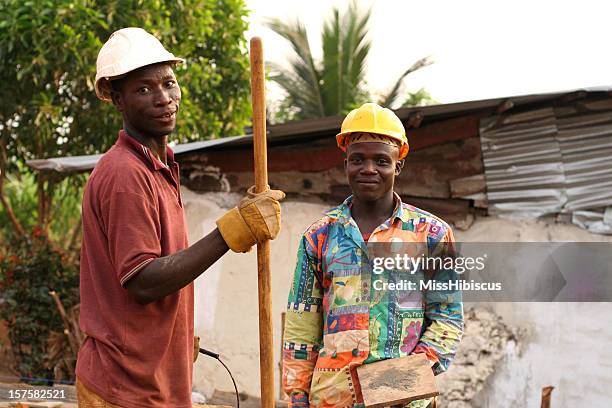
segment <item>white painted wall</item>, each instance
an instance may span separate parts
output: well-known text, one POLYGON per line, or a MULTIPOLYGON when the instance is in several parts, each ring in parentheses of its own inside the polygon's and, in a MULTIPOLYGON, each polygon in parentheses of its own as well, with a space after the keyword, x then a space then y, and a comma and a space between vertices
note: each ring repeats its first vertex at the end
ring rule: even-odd
MULTIPOLYGON (((472 407, 540 407, 541 388, 550 385, 554 386, 551 402, 552 407, 586 407, 609 408, 612 404, 612 327, 609 322, 612 315, 612 303, 495 303, 489 305, 496 314, 500 315, 508 326, 525 330, 527 343, 520 344, 521 350, 510 348, 507 355, 498 366, 498 370, 492 375, 481 393, 473 402, 472 407)), ((576 226, 564 224, 546 224, 542 222, 514 221, 492 218, 479 219, 467 232, 456 231, 456 241, 471 242, 481 241, 500 242, 531 241, 582 241, 587 242, 612 241, 612 237, 592 234, 576 226)))
MULTIPOLYGON (((571 407, 575 406, 612 407, 612 326, 608 322, 612 309, 612 303, 498 303, 489 305, 509 326, 526 330, 529 334, 527 344, 522 344, 520 353, 515 349, 511 349, 474 402, 473 407, 539 407, 541 387, 551 385, 557 387, 553 392, 553 407, 571 407)), ((253 251, 247 254, 228 253, 196 281, 196 302, 195 331, 202 339, 202 346, 219 353, 234 374, 241 392, 259 395, 258 324, 256 255, 253 251)), ((324 204, 287 201, 282 204, 283 220, 281 235, 272 243, 273 302, 275 363, 278 364, 280 353, 280 316, 284 310, 294 266, 298 242, 303 231, 330 206, 324 204)), ((612 239, 592 234, 570 225, 557 225, 486 218, 477 220, 468 231, 455 231, 457 241, 599 241, 612 239)), ((194 242, 212 230, 216 219, 237 202, 238 196, 215 193, 199 195, 183 189, 190 242, 194 242)), ((201 355, 194 369, 194 389, 208 396, 215 389, 233 391, 230 379, 218 362, 201 355)))

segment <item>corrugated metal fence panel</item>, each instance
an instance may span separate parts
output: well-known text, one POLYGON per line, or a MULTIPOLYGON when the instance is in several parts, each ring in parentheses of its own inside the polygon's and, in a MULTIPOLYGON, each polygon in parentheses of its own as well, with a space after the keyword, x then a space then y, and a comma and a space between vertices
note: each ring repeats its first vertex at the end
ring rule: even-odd
POLYGON ((605 211, 603 210, 596 211, 578 210, 573 212, 571 220, 575 224, 590 231, 595 233, 612 235, 612 207, 608 207, 605 211))
POLYGON ((548 213, 559 212, 565 202, 563 188, 565 181, 561 153, 556 135, 557 131, 553 108, 544 108, 524 113, 491 117, 481 120, 480 133, 487 188, 489 210, 490 214, 511 214, 530 217, 537 217, 548 213))
POLYGON ((494 116, 481 121, 480 132, 490 214, 496 214, 525 217, 537 217, 545 214, 572 213, 573 222, 595 232, 612 233, 612 166, 609 161, 612 156, 612 98, 598 101, 580 101, 568 106, 539 109, 519 114, 494 116))
POLYGON ((602 207, 612 205, 612 167, 609 162, 612 155, 612 111, 596 113, 586 113, 578 107, 556 109, 555 113, 557 117, 558 138, 561 150, 566 180, 565 186, 567 201, 564 207, 564 212, 602 207))

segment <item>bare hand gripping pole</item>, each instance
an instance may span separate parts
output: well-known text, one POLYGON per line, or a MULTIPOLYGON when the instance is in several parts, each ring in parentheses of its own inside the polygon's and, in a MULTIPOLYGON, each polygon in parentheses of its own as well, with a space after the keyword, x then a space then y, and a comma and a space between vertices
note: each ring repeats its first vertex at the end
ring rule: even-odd
MULTIPOLYGON (((261 408, 274 408, 274 381, 273 344, 271 310, 271 285, 270 256, 270 242, 267 241, 257 245, 258 279, 259 309, 260 368, 261 390, 261 408)), ((266 130, 265 85, 263 51, 262 42, 259 37, 253 37, 250 42, 251 87, 252 95, 255 180, 256 192, 263 192, 268 186, 267 161, 266 130)))

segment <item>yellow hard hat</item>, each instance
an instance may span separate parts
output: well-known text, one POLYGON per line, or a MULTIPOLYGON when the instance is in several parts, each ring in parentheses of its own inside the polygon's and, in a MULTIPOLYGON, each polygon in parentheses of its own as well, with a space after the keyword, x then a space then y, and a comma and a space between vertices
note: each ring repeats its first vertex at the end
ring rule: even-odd
POLYGON ((360 107, 351 111, 344 120, 341 127, 341 131, 336 137, 338 146, 342 151, 346 151, 350 135, 357 132, 373 133, 386 136, 401 143, 400 150, 399 159, 405 158, 409 150, 409 146, 404 127, 401 121, 394 112, 389 109, 380 106, 374 103, 365 103, 360 107))
POLYGON ((165 49, 158 39, 143 29, 134 27, 127 27, 114 32, 103 46, 99 52, 96 65, 95 89, 98 98, 106 102, 110 102, 110 80, 118 78, 136 69, 149 65, 162 62, 181 63, 186 60, 176 57, 165 49))

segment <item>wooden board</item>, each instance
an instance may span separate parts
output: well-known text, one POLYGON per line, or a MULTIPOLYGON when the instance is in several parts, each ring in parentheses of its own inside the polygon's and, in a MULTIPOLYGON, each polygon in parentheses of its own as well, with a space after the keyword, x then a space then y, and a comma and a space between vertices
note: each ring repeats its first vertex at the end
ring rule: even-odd
POLYGON ((405 357, 386 360, 364 365, 357 368, 357 372, 364 400, 365 406, 369 408, 380 408, 398 404, 404 404, 416 400, 433 397, 439 394, 436 387, 435 380, 430 364, 424 354, 416 354, 405 357))
POLYGON ((471 176, 450 180, 450 189, 452 198, 460 198, 480 193, 484 193, 486 190, 486 185, 485 178, 484 174, 476 174, 478 175, 471 176))

